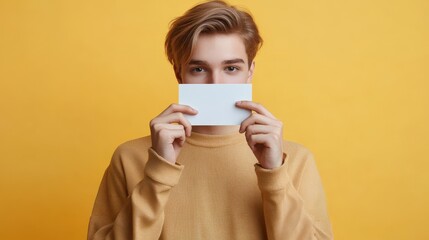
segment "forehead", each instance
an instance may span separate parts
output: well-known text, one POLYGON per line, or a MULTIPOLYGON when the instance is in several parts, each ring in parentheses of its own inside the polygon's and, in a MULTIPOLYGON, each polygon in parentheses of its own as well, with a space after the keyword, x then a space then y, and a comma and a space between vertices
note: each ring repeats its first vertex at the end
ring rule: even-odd
POLYGON ((244 60, 247 65, 247 56, 245 46, 242 38, 237 34, 203 34, 198 37, 196 44, 193 49, 190 59, 193 60, 197 60, 206 61, 210 63, 218 63, 226 60, 235 59, 239 58, 244 60))

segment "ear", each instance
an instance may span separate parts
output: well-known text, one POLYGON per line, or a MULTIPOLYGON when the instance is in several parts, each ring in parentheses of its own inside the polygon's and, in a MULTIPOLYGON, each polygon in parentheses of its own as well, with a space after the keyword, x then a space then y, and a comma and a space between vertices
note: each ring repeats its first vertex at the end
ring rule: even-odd
POLYGON ((255 61, 252 61, 252 63, 249 69, 248 79, 247 79, 246 83, 252 83, 252 80, 255 67, 255 61))

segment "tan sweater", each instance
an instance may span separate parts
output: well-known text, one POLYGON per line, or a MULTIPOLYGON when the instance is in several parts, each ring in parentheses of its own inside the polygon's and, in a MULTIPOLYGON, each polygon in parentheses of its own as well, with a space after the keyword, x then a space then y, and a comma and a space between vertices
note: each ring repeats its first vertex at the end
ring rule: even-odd
POLYGON ((222 135, 208 135, 192 133, 183 147, 175 165, 170 164, 152 149, 150 137, 145 137, 127 142, 119 146, 115 152, 102 180, 89 224, 88 239, 172 239, 176 240, 209 239, 246 239, 332 239, 332 232, 326 208, 325 197, 317 169, 311 153, 303 147, 295 143, 285 141, 284 146, 286 158, 282 166, 271 171, 261 168, 247 144, 244 134, 222 135))

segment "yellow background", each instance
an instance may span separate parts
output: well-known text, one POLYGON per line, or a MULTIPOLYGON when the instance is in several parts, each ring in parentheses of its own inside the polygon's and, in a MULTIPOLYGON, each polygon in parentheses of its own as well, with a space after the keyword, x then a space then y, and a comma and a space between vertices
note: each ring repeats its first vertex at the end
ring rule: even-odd
MULTIPOLYGON (((329 211, 336 239, 429 239, 427 217, 429 213, 429 125, 429 0, 295 1, 232 1, 249 9, 255 17, 265 42, 257 58, 254 82, 254 100, 262 103, 285 124, 284 137, 302 143, 314 152, 327 196, 329 211)), ((14 1, 0 0, 0 214, 0 239, 85 239, 88 221, 100 180, 115 147, 123 141, 149 134, 148 121, 177 99, 177 87, 173 72, 164 54, 163 43, 169 21, 194 5, 197 1, 87 1, 82 0, 64 1, 31 0, 14 1)))

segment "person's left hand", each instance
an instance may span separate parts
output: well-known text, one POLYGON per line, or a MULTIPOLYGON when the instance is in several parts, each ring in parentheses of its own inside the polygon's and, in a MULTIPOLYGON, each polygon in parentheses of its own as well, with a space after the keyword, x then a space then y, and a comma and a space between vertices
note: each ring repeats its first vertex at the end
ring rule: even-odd
POLYGON ((278 120, 264 107, 260 104, 250 101, 238 101, 236 104, 237 107, 253 111, 251 115, 241 123, 239 133, 245 133, 247 142, 261 166, 267 169, 272 169, 281 166, 283 161, 283 151, 282 130, 283 126, 282 122, 278 120))

